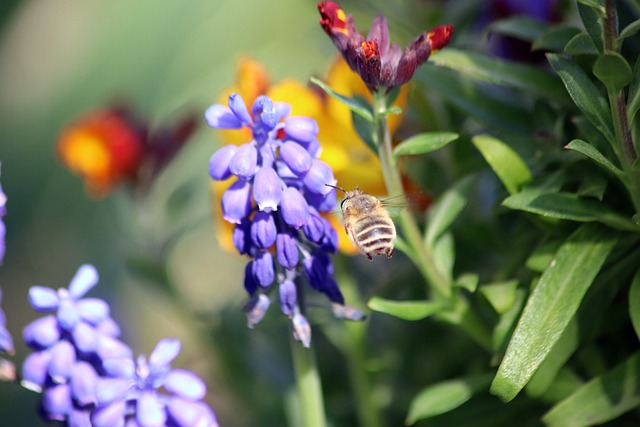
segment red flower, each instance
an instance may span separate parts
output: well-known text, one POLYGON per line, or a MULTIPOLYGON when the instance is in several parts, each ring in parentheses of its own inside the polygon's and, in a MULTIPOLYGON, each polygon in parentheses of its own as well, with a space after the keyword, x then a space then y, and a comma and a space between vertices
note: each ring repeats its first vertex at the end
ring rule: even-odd
POLYGON ((374 20, 366 40, 357 30, 352 15, 346 15, 336 2, 321 2, 317 6, 321 16, 320 24, 324 30, 330 37, 349 65, 351 69, 358 73, 363 81, 374 91, 379 87, 391 88, 407 83, 412 77, 418 66, 427 60, 431 53, 447 45, 453 31, 453 26, 449 25, 439 26, 420 35, 402 52, 398 45, 390 43, 388 25, 384 15, 379 15, 374 20))

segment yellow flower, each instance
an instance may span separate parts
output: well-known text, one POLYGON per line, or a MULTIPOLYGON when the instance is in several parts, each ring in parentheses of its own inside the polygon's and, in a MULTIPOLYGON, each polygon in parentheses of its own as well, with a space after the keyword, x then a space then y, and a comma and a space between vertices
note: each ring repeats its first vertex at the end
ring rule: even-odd
MULTIPOLYGON (((290 79, 271 85, 264 67, 259 63, 247 57, 239 59, 236 83, 223 91, 218 99, 219 103, 226 104, 229 94, 236 92, 240 94, 249 106, 259 95, 265 95, 274 100, 287 102, 292 108, 291 114, 311 117, 317 121, 320 130, 318 137, 322 150, 320 158, 331 166, 338 185, 348 190, 358 186, 365 192, 379 196, 387 195, 380 165, 378 158, 359 137, 352 126, 350 110, 340 102, 328 96, 320 90, 290 79)), ((338 57, 331 67, 326 78, 326 83, 337 92, 347 96, 357 95, 371 101, 371 96, 368 90, 357 74, 353 72, 342 58, 338 57)), ((219 132, 223 143, 239 145, 251 140, 251 133, 247 128, 240 130, 224 130, 219 132)), ((231 234, 233 227, 221 219, 221 215, 214 215, 218 223, 218 235, 221 246, 231 251, 231 234)), ((352 254, 357 252, 348 240, 337 215, 330 215, 329 219, 339 232, 340 241, 339 247, 342 252, 352 254)), ((231 183, 227 181, 213 183, 216 210, 220 205, 219 197, 231 183)), ((404 109, 407 99, 407 86, 404 85, 394 105, 404 109)), ((390 126, 392 133, 402 120, 402 116, 391 116, 390 126)))

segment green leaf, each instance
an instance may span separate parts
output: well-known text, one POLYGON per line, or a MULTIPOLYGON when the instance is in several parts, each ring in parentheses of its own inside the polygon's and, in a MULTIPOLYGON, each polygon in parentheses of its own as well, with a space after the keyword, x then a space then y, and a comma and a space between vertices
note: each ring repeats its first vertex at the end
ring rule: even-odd
POLYGON ((541 98, 548 99, 567 105, 567 100, 561 88, 560 82, 552 75, 530 66, 513 63, 493 58, 477 52, 470 52, 448 47, 431 56, 429 62, 434 64, 461 72, 481 81, 512 87, 541 98))
POLYGON ((635 354, 612 370, 590 381, 564 400, 559 403, 543 416, 542 421, 550 427, 577 426, 585 426, 598 425, 614 419, 640 405, 640 352, 635 354))
POLYGON ((566 327, 553 347, 540 366, 536 371, 524 389, 528 396, 536 398, 543 396, 553 383, 561 369, 578 347, 580 342, 579 327, 577 319, 573 318, 566 327))
POLYGON ((528 300, 491 387, 491 392, 505 401, 511 401, 527 383, 554 346, 577 310, 585 294, 620 236, 607 228, 592 224, 585 224, 576 230, 560 248, 552 262, 542 275, 528 300))
POLYGON ((528 135, 535 131, 531 118, 531 111, 522 105, 521 98, 517 97, 510 99, 496 93, 495 88, 489 88, 485 84, 471 80, 468 76, 453 72, 446 68, 436 66, 428 63, 419 69, 415 79, 425 86, 428 90, 436 93, 474 119, 494 129, 523 133, 528 135))
POLYGON ((543 244, 534 251, 527 260, 525 264, 527 268, 535 272, 541 273, 549 266, 562 242, 561 240, 552 240, 543 244))
POLYGON ((480 287, 479 291, 487 300, 498 314, 503 314, 509 310, 514 304, 516 295, 516 291, 518 284, 518 280, 510 280, 508 281, 495 283, 485 284, 480 287))
POLYGON ((417 134, 403 141, 394 148, 393 153, 394 157, 397 157, 405 155, 413 155, 422 154, 434 151, 447 145, 448 143, 458 139, 459 135, 451 132, 427 132, 425 133, 417 134))
POLYGON ((532 42, 541 36, 547 29, 547 25, 537 20, 524 16, 516 16, 492 22, 486 29, 485 33, 496 33, 513 37, 522 40, 532 42))
POLYGON ((480 152, 502 182, 509 193, 513 194, 530 181, 532 177, 530 170, 518 154, 505 143, 498 139, 488 135, 480 135, 472 138, 472 142, 480 152))
POLYGON ((474 177, 470 175, 460 180, 438 199, 429 212, 429 221, 425 233, 425 247, 432 249, 435 241, 447 230, 463 210, 467 203, 470 192, 472 188, 474 177))
POLYGON ((347 97, 336 92, 324 82, 314 77, 310 77, 310 81, 321 89, 330 96, 346 105, 352 112, 371 122, 373 121, 373 116, 371 106, 357 99, 347 97))
POLYGON ((637 336, 640 338, 640 270, 638 270, 633 278, 629 294, 629 312, 632 323, 637 336))
POLYGON ((573 39, 576 35, 580 33, 580 30, 574 27, 569 27, 564 25, 552 27, 533 42, 531 49, 534 50, 559 51, 563 51, 568 42, 573 39))
POLYGON ((607 101, 600 93, 594 84, 578 65, 556 54, 547 54, 548 61, 561 78, 569 94, 577 106, 585 115, 589 120, 612 144, 617 142, 612 128, 611 115, 607 101))
POLYGON ((447 306, 439 302, 427 301, 397 301, 389 300, 378 297, 372 297, 368 303, 368 307, 372 310, 406 320, 411 320, 411 321, 423 319, 446 310, 447 306))
POLYGON ((625 217, 610 209, 600 202, 594 199, 582 198, 572 193, 547 193, 525 190, 504 200, 502 204, 509 208, 528 212, 548 217, 581 222, 600 222, 618 230, 639 232, 640 228, 630 219, 625 217))
POLYGON ((355 130, 358 135, 372 151, 373 153, 377 155, 377 149, 375 128, 372 122, 369 121, 352 111, 351 115, 352 117, 352 123, 355 130))
POLYGON ((633 123, 636 114, 640 108, 640 57, 638 57, 635 64, 633 74, 633 78, 629 88, 628 94, 627 107, 627 111, 629 123, 633 123))
POLYGON ((565 148, 576 151, 590 158, 598 164, 611 172, 619 178, 624 178, 624 173, 593 146, 585 141, 579 139, 575 139, 565 146, 565 148))
POLYGON ((619 41, 629 37, 636 35, 640 30, 640 19, 639 19, 632 22, 625 27, 620 33, 618 37, 619 41))
POLYGON ((432 253, 434 263, 441 274, 451 281, 453 274, 453 269, 455 261, 455 248, 453 234, 449 231, 442 234, 439 238, 437 238, 433 246, 432 253))
POLYGON ((512 333, 515 327, 518 318, 525 304, 527 294, 524 289, 516 289, 514 300, 514 302, 510 308, 504 313, 500 317, 493 331, 492 342, 492 348, 494 352, 503 354, 506 340, 512 333))
POLYGON ((581 32, 572 38, 566 45, 564 49, 565 52, 571 55, 597 55, 600 53, 597 48, 590 36, 585 32, 581 32))
POLYGON ((613 93, 617 93, 632 80, 632 72, 631 68, 625 59, 618 52, 606 52, 597 59, 593 68, 594 75, 613 93))
POLYGON ((441 382, 430 386, 422 390, 412 401, 410 407, 405 423, 406 425, 410 425, 420 420, 449 412, 463 404, 480 392, 485 391, 491 380, 491 374, 483 374, 474 376, 441 382))
POLYGON ((454 285, 459 288, 465 289, 473 294, 475 292, 478 286, 479 282, 479 276, 474 273, 465 273, 456 278, 454 285))
POLYGON ((586 1, 578 0, 578 10, 585 28, 600 53, 604 51, 604 42, 603 31, 601 23, 601 19, 606 15, 604 8, 596 1, 586 1))

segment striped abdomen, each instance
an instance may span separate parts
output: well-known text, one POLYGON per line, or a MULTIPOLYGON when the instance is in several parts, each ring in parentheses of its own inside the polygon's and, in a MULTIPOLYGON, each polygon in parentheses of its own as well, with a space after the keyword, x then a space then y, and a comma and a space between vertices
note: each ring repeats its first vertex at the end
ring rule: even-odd
POLYGON ((356 245, 360 250, 364 254, 370 259, 372 254, 375 255, 386 254, 389 259, 393 252, 394 242, 396 235, 395 225, 389 216, 383 214, 381 215, 370 215, 362 218, 353 224, 353 235, 356 245))

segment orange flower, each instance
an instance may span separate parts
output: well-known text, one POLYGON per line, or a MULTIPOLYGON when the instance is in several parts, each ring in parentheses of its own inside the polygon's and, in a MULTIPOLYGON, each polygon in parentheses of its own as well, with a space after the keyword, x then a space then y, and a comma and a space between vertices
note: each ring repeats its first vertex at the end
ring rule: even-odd
MULTIPOLYGON (((238 92, 249 106, 259 95, 265 95, 276 101, 286 101, 292 108, 291 114, 312 117, 317 121, 320 129, 318 137, 322 150, 320 158, 331 166, 339 186, 350 190, 358 186, 365 192, 381 197, 387 194, 378 158, 356 133, 351 122, 351 111, 341 103, 322 92, 294 80, 290 79, 271 85, 265 69, 261 64, 247 57, 239 59, 236 83, 223 91, 218 99, 219 103, 226 104, 229 94, 238 92)), ((357 74, 350 70, 342 58, 338 57, 329 70, 326 81, 335 91, 347 96, 358 95, 371 101, 371 96, 367 88, 357 74)), ((220 131, 223 143, 239 145, 252 139, 249 129, 220 131)), ((221 220, 221 215, 214 215, 218 222, 218 237, 222 247, 231 250, 231 239, 232 225, 221 220)), ((340 242, 339 248, 343 252, 352 254, 357 252, 348 240, 337 215, 331 215, 330 221, 339 230, 340 242)), ((228 181, 212 183, 216 197, 214 210, 220 205, 219 197, 230 184, 228 181)), ((394 105, 404 108, 407 100, 407 86, 403 86, 394 105)), ((390 127, 392 132, 397 128, 402 118, 401 116, 391 116, 390 127)))
POLYGON ((135 180, 144 150, 144 133, 137 129, 125 115, 118 111, 106 109, 91 112, 74 121, 61 132, 57 145, 57 155, 61 162, 73 172, 81 176, 89 193, 96 197, 102 197, 109 193, 113 187, 121 182, 135 180))
POLYGON ((172 160, 194 131, 196 126, 195 115, 188 115, 182 118, 172 126, 161 128, 149 133, 147 124, 134 117, 125 107, 101 109, 87 113, 72 122, 60 134, 56 149, 59 160, 69 169, 81 177, 89 194, 95 197, 104 197, 118 185, 122 183, 134 184, 137 190, 145 190, 159 172, 172 160))

